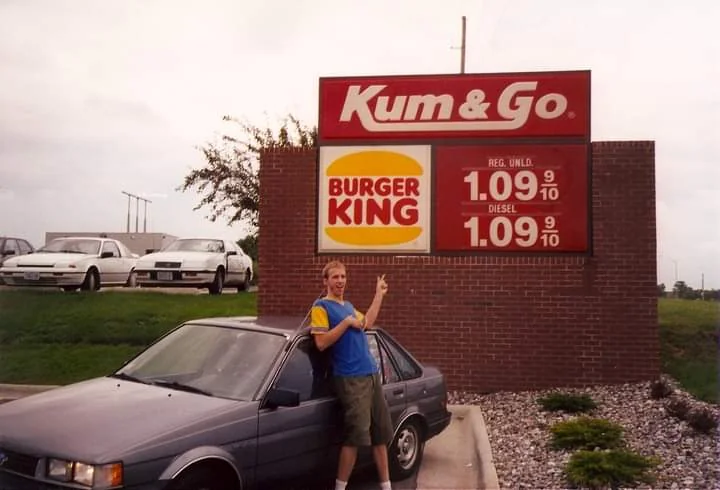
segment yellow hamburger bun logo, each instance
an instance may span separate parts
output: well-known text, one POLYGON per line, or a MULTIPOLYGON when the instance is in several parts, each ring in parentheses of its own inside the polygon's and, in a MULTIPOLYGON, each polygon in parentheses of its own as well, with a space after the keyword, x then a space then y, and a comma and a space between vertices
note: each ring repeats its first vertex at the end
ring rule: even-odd
POLYGON ((325 232, 334 241, 348 245, 363 246, 390 246, 404 244, 417 239, 424 232, 420 222, 420 209, 421 181, 424 167, 409 155, 386 150, 368 150, 347 154, 331 162, 325 171, 326 181, 327 210, 325 232))

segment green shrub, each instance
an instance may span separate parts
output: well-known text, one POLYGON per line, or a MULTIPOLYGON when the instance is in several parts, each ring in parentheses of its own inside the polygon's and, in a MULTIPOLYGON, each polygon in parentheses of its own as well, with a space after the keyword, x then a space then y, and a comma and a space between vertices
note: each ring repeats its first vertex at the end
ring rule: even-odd
POLYGON ((569 483, 573 486, 583 488, 634 488, 640 483, 652 484, 655 480, 651 470, 660 463, 657 458, 648 458, 630 451, 620 450, 611 450, 609 451, 578 451, 572 455, 565 469, 566 477, 569 483))
POLYGON ((567 393, 553 393, 537 400, 545 411, 562 411, 570 413, 586 412, 593 409, 597 406, 590 396, 585 394, 580 395, 567 393))
POLYGON ((667 381, 661 379, 653 382, 651 386, 650 395, 652 399, 660 399, 665 398, 669 396, 673 393, 673 389, 667 381))
POLYGON ((585 417, 581 417, 576 419, 557 423, 553 425, 550 429, 552 436, 552 440, 551 444, 554 449, 587 449, 591 450, 596 448, 607 449, 619 447, 622 443, 623 429, 621 426, 605 419, 596 419, 585 417))
POLYGON ((668 401, 665 405, 665 409, 668 414, 681 420, 685 420, 691 408, 689 402, 683 399, 673 399, 668 401))
POLYGON ((718 422, 713 413, 708 408, 700 408, 689 411, 686 419, 689 425, 694 429, 700 432, 708 434, 712 432, 717 426, 718 422))

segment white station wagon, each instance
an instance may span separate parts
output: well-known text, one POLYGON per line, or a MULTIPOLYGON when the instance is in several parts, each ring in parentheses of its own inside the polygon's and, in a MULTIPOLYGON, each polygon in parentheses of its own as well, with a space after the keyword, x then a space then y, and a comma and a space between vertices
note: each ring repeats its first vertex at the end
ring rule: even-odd
POLYGON ((161 251, 149 254, 140 258, 136 267, 138 284, 142 287, 179 287, 208 288, 211 294, 221 294, 224 287, 237 287, 238 291, 247 290, 253 277, 253 260, 235 243, 229 240, 201 238, 181 238, 173 242, 161 251))
POLYGON ((95 291, 104 286, 135 286, 135 265, 139 255, 133 253, 120 241, 108 238, 80 237, 66 237, 54 239, 34 253, 11 258, 3 263, 0 274, 5 283, 10 286, 21 286, 60 287, 67 291, 78 290, 95 291))

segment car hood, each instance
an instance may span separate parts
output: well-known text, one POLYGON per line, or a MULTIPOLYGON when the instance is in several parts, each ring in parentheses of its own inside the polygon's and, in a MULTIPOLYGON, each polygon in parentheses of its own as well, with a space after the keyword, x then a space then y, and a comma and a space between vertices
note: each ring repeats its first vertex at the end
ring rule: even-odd
POLYGON ((184 436, 201 430, 197 425, 213 424, 212 418, 233 413, 237 422, 237 409, 250 407, 251 403, 218 398, 111 378, 97 378, 20 399, 0 405, 0 446, 39 456, 51 456, 77 460, 89 463, 101 463, 122 458, 141 445, 151 446, 161 443, 160 439, 174 439, 177 429, 183 429, 184 436))
POLYGON ((6 266, 12 266, 16 265, 21 266, 52 266, 57 263, 64 263, 64 264, 77 262, 85 259, 98 257, 96 255, 73 253, 34 253, 12 258, 5 261, 3 265, 6 266))
POLYGON ((173 251, 171 252, 157 252, 143 256, 141 259, 142 263, 150 263, 154 266, 154 262, 161 261, 168 262, 166 261, 176 262, 191 261, 195 262, 200 261, 204 261, 216 259, 223 254, 216 252, 202 252, 180 251, 173 251))

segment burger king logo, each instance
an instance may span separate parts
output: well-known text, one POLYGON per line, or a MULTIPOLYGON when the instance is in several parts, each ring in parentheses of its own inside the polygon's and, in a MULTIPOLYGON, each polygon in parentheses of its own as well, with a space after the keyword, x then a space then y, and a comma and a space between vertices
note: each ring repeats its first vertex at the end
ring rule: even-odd
POLYGON ((429 252, 429 198, 430 146, 392 146, 388 147, 324 147, 320 149, 319 196, 319 251, 384 251, 429 252))

